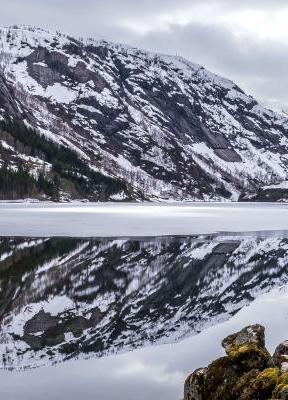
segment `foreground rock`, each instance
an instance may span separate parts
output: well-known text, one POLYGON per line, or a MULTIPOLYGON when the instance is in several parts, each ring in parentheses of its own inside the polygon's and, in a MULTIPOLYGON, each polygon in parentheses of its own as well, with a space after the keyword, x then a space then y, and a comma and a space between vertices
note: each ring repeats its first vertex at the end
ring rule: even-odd
POLYGON ((214 361, 206 368, 198 369, 186 379, 184 390, 184 400, 274 400, 279 399, 284 400, 288 400, 288 341, 279 345, 272 358, 265 346, 265 330, 263 326, 259 325, 249 326, 238 332, 229 336, 223 340, 222 345, 227 355, 214 361))

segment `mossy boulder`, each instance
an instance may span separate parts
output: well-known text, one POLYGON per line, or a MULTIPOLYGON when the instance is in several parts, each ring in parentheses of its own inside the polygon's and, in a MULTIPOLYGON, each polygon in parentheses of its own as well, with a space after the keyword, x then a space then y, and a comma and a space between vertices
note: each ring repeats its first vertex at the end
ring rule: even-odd
POLYGON ((285 342, 277 348, 272 359, 265 346, 265 329, 260 325, 253 325, 225 338, 222 343, 227 355, 214 361, 206 368, 199 369, 189 376, 185 383, 184 400, 288 400, 288 371, 284 372, 283 367, 283 363, 287 361, 286 354, 288 354, 288 342, 285 342))
POLYGON ((231 346, 239 345, 242 345, 246 343, 253 343, 258 346, 264 348, 265 346, 265 329, 262 325, 257 324, 249 326, 248 326, 244 328, 238 332, 230 335, 224 339, 223 338, 222 345, 226 352, 231 346))
POLYGON ((265 346, 265 328, 260 325, 254 325, 246 327, 240 331, 227 337, 222 341, 222 345, 224 348, 227 355, 231 361, 246 371, 256 368, 259 369, 263 369, 271 364, 271 357, 265 346))
POLYGON ((222 357, 211 363, 208 367, 205 375, 205 379, 203 389, 203 400, 230 400, 231 392, 239 379, 240 375, 238 368, 234 366, 228 357, 222 357))
POLYGON ((268 366, 271 360, 271 356, 265 348, 260 347, 254 343, 246 343, 244 344, 231 346, 226 352, 228 357, 232 362, 240 367, 245 371, 248 371, 255 368, 262 369, 268 366))

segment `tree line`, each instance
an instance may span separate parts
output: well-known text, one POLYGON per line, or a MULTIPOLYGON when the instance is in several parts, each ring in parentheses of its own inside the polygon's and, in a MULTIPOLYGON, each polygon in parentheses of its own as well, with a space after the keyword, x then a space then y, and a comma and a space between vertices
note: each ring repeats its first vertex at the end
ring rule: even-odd
POLYGON ((45 195, 50 198, 54 200, 59 200, 59 187, 57 182, 48 180, 41 172, 37 179, 30 175, 28 171, 21 166, 16 170, 9 169, 7 164, 4 164, 0 169, 0 200, 12 199, 10 200, 29 198, 36 198, 45 195))
POLYGON ((55 143, 40 135, 20 121, 9 120, 0 122, 0 130, 8 132, 15 139, 15 148, 23 146, 30 156, 37 157, 44 160, 52 165, 49 180, 45 175, 45 171, 36 179, 27 176, 29 171, 19 171, 19 173, 14 173, 6 168, 2 172, 4 186, 4 175, 5 177, 5 187, 8 191, 7 182, 9 179, 15 189, 16 181, 20 183, 21 193, 27 189, 27 195, 33 195, 33 190, 39 191, 54 199, 59 198, 59 191, 65 180, 72 182, 79 196, 87 197, 92 196, 96 200, 107 200, 109 196, 122 191, 127 192, 126 184, 118 179, 109 177, 92 170, 86 162, 80 158, 77 152, 60 144, 55 143))

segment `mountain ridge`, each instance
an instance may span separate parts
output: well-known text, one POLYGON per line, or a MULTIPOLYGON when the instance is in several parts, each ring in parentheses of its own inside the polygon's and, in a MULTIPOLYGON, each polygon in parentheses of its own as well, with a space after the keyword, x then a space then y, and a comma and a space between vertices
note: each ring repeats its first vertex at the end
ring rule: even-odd
MULTIPOLYGON (((38 179, 40 172, 51 182, 56 179, 60 187, 58 199, 87 198, 91 200, 138 200, 223 200, 235 201, 248 199, 263 200, 282 200, 288 198, 284 182, 288 181, 288 118, 283 114, 266 109, 250 96, 246 95, 236 84, 180 57, 159 54, 101 40, 77 39, 58 33, 23 26, 19 27, 0 28, 0 119, 7 121, 20 121, 37 135, 41 134, 44 139, 73 150, 91 170, 121 182, 120 189, 107 190, 100 196, 100 186, 93 186, 93 181, 79 170, 72 172, 91 186, 91 191, 87 194, 72 180, 60 175, 45 155, 39 153, 32 172, 28 166, 28 172, 38 179), (268 185, 280 185, 277 191, 268 185)), ((22 146, 22 153, 16 150, 11 139, 1 141, 1 161, 16 169, 23 158, 31 157, 31 150, 22 146)))

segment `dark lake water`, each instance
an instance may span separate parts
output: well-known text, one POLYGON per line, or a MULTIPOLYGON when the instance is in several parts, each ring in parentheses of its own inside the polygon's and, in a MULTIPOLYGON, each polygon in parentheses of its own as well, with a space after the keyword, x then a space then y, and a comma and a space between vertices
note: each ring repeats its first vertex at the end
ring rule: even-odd
POLYGON ((288 337, 288 274, 288 234, 284 231, 264 232, 134 238, 115 238, 7 237, 0 238, 0 348, 1 354, 0 399, 31 400, 95 399, 140 400, 144 399, 181 400, 184 378, 193 370, 204 365, 222 353, 220 342, 225 335, 254 322, 263 323, 267 329, 267 340, 269 350, 288 337))

